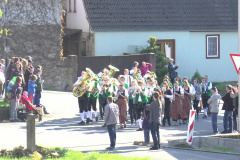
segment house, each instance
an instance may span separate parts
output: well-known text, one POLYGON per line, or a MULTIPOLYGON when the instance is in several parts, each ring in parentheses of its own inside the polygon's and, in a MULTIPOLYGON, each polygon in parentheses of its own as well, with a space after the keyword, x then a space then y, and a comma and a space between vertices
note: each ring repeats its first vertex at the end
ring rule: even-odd
POLYGON ((146 46, 150 36, 156 37, 160 50, 165 52, 167 57, 171 57, 175 59, 175 63, 179 63, 179 67, 178 72, 181 77, 187 76, 191 78, 197 69, 201 75, 208 75, 210 81, 237 81, 237 75, 230 58, 229 53, 238 53, 238 16, 237 12, 238 0, 147 0, 83 0, 87 16, 91 29, 95 33, 94 37, 95 41, 95 56, 114 55, 123 55, 123 53, 135 53, 140 49, 146 46))
POLYGON ((88 56, 94 56, 94 32, 90 30, 90 25, 86 17, 86 14, 82 0, 65 0, 63 7, 65 12, 64 17, 65 23, 64 28, 65 26, 65 34, 63 40, 63 55, 64 57, 68 57, 70 55, 83 56, 87 55, 88 56))

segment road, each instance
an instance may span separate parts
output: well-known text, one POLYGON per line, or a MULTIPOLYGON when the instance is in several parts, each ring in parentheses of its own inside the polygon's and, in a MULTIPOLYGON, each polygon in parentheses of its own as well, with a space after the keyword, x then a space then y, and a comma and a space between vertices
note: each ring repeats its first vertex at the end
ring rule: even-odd
MULTIPOLYGON (((42 99, 41 103, 46 106, 50 114, 45 116, 42 122, 36 122, 36 144, 39 145, 49 147, 53 146, 64 147, 69 149, 78 150, 85 152, 94 151, 101 152, 105 152, 105 148, 109 146, 109 137, 106 128, 101 127, 104 121, 94 122, 88 125, 79 125, 78 123, 80 120, 77 98, 73 97, 72 93, 64 92, 55 92, 45 91, 42 95, 42 99)), ((121 130, 117 130, 117 141, 116 150, 112 153, 118 153, 122 155, 130 156, 149 157, 155 159, 180 159, 184 160, 189 159, 200 160, 204 159, 213 160, 217 159, 219 160, 223 159, 240 160, 240 156, 225 154, 184 150, 166 148, 156 151, 150 151, 149 147, 132 145, 134 141, 143 141, 143 132, 136 132, 137 126, 130 127, 129 124, 126 129, 121 130)), ((0 123, 0 149, 12 149, 17 146, 21 145, 26 147, 26 122, 20 122, 10 123, 4 122, 6 123, 0 123)), ((161 138, 161 142, 163 145, 167 144, 167 140, 186 138, 187 130, 187 125, 165 127, 160 129, 161 138)), ((204 119, 203 120, 201 112, 200 118, 196 120, 194 136, 203 136, 208 135, 212 131, 211 126, 210 118, 204 119)), ((223 115, 221 111, 219 117, 218 124, 219 130, 223 129, 222 124, 222 119, 223 115)))

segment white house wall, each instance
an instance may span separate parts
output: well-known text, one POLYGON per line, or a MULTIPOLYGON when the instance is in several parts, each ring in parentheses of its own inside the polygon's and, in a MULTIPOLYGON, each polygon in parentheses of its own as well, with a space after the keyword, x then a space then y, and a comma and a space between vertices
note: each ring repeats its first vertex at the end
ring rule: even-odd
POLYGON ((215 82, 224 81, 237 81, 237 75, 234 68, 228 53, 237 53, 238 49, 238 37, 237 32, 191 32, 185 31, 161 32, 157 31, 155 32, 95 32, 95 56, 114 55, 122 55, 129 52, 129 48, 134 48, 132 47, 137 46, 140 48, 144 47, 148 45, 147 41, 152 35, 158 39, 175 39, 175 51, 176 63, 179 63, 179 67, 178 72, 181 77, 188 76, 190 79, 197 69, 201 75, 208 75, 210 80, 215 82), (206 34, 220 34, 220 59, 206 59, 206 34))
POLYGON ((85 11, 84 6, 82 0, 76 0, 76 13, 74 13, 74 0, 71 1, 71 7, 72 11, 70 13, 69 10, 69 0, 67 0, 65 3, 65 4, 67 11, 67 28, 70 29, 81 29, 83 33, 84 32, 89 32, 89 25, 88 20, 87 20, 85 11))

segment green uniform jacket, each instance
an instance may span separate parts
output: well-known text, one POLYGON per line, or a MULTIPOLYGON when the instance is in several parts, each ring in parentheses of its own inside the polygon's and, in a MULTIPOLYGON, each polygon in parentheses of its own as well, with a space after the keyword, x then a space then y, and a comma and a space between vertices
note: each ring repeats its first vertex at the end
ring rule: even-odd
POLYGON ((36 83, 37 87, 36 85, 36 91, 41 92, 42 92, 43 88, 42 90, 42 85, 43 83, 41 79, 40 75, 37 75, 37 79, 35 83, 36 83))

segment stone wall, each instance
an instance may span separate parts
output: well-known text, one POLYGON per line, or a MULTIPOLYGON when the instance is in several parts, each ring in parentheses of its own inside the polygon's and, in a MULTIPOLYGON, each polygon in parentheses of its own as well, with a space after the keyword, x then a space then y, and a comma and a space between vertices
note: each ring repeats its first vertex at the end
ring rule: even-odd
MULTIPOLYGON (((61 6, 62 0, 10 0, 7 4, 3 5, 3 1, 0 5, 1 9, 5 13, 0 21, 0 28, 9 28, 12 35, 7 36, 12 39, 12 43, 11 50, 8 54, 9 57, 21 57, 25 58, 29 55, 33 57, 34 66, 39 65, 43 65, 43 73, 41 78, 45 80, 44 87, 45 89, 60 90, 62 91, 67 90, 69 91, 72 90, 72 85, 74 80, 72 78, 74 67, 77 66, 76 61, 74 57, 61 59, 60 56, 61 46, 60 48, 61 40, 61 6)), ((4 58, 3 45, 1 40, 0 49, 0 58, 4 58)))

